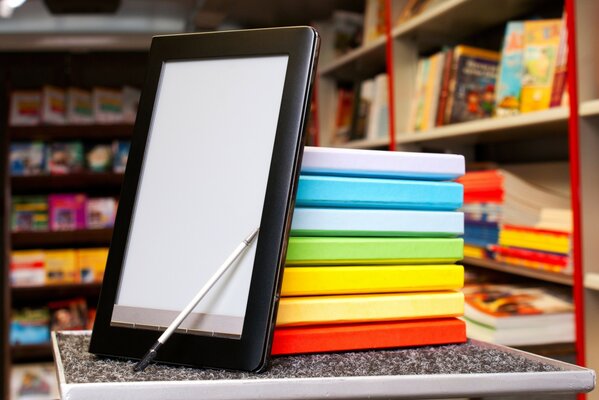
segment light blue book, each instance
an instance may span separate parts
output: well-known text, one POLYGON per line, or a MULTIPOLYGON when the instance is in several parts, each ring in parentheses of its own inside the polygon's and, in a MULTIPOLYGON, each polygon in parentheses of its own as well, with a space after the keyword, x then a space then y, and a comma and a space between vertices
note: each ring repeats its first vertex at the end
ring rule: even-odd
POLYGON ((301 174, 385 178, 403 179, 446 180, 456 179, 465 173, 465 163, 463 155, 422 153, 412 152, 398 152, 370 150, 311 147, 305 147, 301 169, 301 174))
POLYGON ((291 229, 291 236, 347 236, 362 237, 366 236, 375 237, 450 237, 464 234, 464 218, 462 212, 444 211, 383 210, 375 209, 306 208, 295 207, 291 229))
POLYGON ((463 200, 463 185, 453 182, 445 182, 367 178, 338 177, 334 176, 317 176, 301 175, 299 181, 299 185, 296 200, 296 207, 314 207, 383 209, 431 210, 453 211, 462 206, 463 200))
POLYGON ((496 87, 496 113, 499 117, 514 115, 519 113, 523 73, 524 69, 523 62, 524 40, 524 21, 509 21, 506 26, 500 65, 496 87))

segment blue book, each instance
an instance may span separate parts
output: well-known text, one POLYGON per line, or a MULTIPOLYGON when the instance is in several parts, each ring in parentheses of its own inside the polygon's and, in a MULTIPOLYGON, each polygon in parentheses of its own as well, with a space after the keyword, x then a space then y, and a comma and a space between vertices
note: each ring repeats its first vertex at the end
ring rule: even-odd
POLYGON ((299 184, 296 201, 296 207, 323 207, 346 208, 431 210, 452 211, 462 206, 463 200, 463 188, 461 184, 450 182, 444 182, 366 178, 360 178, 325 176, 314 176, 302 175, 299 180, 299 184))
POLYGON ((362 237, 366 236, 375 237, 450 237, 464 234, 464 220, 462 212, 444 211, 424 211, 402 210, 321 208, 304 208, 296 207, 294 211, 291 229, 291 236, 349 236, 362 237))
POLYGON ((305 147, 300 173, 307 175, 324 175, 358 177, 389 178, 400 179, 449 180, 455 179, 463 175, 465 170, 464 156, 449 154, 437 154, 410 152, 397 152, 370 150, 305 147))

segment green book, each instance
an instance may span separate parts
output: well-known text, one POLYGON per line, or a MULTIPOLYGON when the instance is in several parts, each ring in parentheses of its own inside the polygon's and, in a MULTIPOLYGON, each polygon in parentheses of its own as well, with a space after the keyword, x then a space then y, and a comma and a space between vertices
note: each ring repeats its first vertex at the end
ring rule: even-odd
POLYGON ((463 239, 459 238, 372 238, 332 237, 290 237, 288 246, 286 264, 291 265, 350 265, 411 264, 426 264, 453 263, 463 258, 463 239))

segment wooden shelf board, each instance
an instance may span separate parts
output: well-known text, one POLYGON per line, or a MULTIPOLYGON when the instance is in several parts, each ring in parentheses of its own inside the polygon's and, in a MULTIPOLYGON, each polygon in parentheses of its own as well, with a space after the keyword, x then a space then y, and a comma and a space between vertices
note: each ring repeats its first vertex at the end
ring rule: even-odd
POLYGON ((133 131, 133 125, 129 124, 121 124, 117 125, 43 125, 27 127, 8 127, 7 131, 11 140, 15 141, 20 140, 101 140, 124 139, 131 138, 133 131))
POLYGON ((13 362, 41 361, 48 360, 52 360, 52 348, 50 342, 46 343, 33 345, 15 345, 11 346, 11 357, 13 362))
POLYGON ((440 144, 449 142, 456 143, 473 143, 499 141, 517 138, 525 138, 546 135, 550 133, 563 134, 567 133, 567 123, 569 112, 567 108, 561 107, 541 111, 500 118, 491 118, 448 125, 421 132, 405 132, 397 135, 396 140, 398 144, 423 143, 435 142, 440 144))
POLYGON ((599 99, 595 99, 595 100, 586 101, 581 103, 579 109, 579 114, 584 117, 591 116, 599 116, 599 99))
POLYGON ((395 27, 392 31, 392 37, 396 39, 410 38, 414 39, 420 51, 424 52, 440 48, 448 43, 455 43, 478 32, 484 31, 491 27, 499 25, 531 12, 540 4, 542 4, 542 0, 503 0, 498 8, 493 0, 447 0, 427 9, 419 15, 395 27), (487 12, 491 8, 494 12, 487 12))
POLYGON ((319 68, 318 73, 320 76, 333 77, 331 78, 354 80, 361 78, 371 78, 376 74, 384 70, 386 61, 385 54, 385 49, 386 37, 383 36, 366 45, 362 46, 347 53, 326 65, 319 68))
POLYGON ((62 298, 73 296, 96 297, 99 295, 102 285, 101 283, 81 283, 77 284, 64 284, 50 285, 28 286, 16 286, 11 288, 12 298, 14 302, 35 300, 53 299, 62 298))
POLYGON ((40 247, 64 247, 80 245, 99 246, 109 246, 112 236, 112 229, 94 229, 92 230, 58 231, 36 232, 15 232, 11 234, 11 240, 13 248, 18 249, 40 247))
POLYGON ((599 273, 586 273, 584 276, 584 286, 589 289, 598 290, 599 292, 599 273))
POLYGON ((372 139, 356 140, 341 144, 335 147, 349 148, 356 149, 373 149, 383 147, 389 147, 389 138, 380 138, 378 139, 372 139))
POLYGON ((86 172, 61 175, 46 175, 24 176, 17 176, 11 177, 11 186, 14 192, 19 193, 28 192, 38 192, 42 190, 68 190, 73 189, 77 190, 94 189, 100 188, 105 189, 120 189, 123 181, 123 174, 119 174, 107 172, 100 173, 86 172))
POLYGON ((480 267, 513 274, 561 284, 573 286, 573 277, 569 275, 547 271, 530 268, 515 266, 497 262, 493 260, 468 257, 464 257, 463 263, 467 265, 480 267))

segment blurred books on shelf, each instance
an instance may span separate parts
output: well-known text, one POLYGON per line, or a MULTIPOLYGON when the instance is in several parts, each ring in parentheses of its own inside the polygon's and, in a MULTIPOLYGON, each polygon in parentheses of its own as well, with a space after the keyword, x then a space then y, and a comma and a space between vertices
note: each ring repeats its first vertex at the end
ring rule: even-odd
POLYGON ((10 386, 10 400, 54 400, 59 398, 58 382, 56 376, 56 371, 53 363, 31 363, 23 364, 13 365, 11 369, 10 386))
POLYGON ((574 328, 574 309, 571 298, 563 292, 557 292, 548 287, 534 287, 522 285, 467 284, 463 290, 465 297, 465 312, 464 316, 467 326, 468 337, 472 338, 510 346, 520 346, 556 343, 569 343, 575 341, 574 328))

